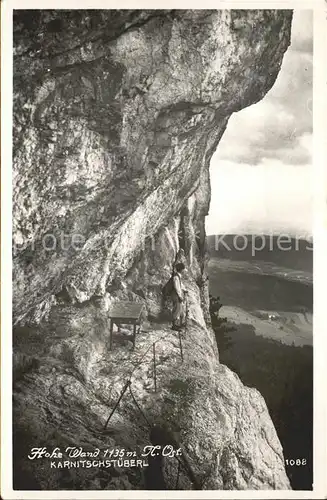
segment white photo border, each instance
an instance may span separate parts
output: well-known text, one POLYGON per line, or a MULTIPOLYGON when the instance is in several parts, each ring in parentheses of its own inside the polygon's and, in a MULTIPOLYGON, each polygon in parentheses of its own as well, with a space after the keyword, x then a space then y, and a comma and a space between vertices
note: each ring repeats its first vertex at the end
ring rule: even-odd
POLYGON ((327 157, 326 153, 327 135, 325 124, 327 113, 327 1, 321 0, 238 1, 226 0, 159 0, 110 0, 3 0, 1 4, 1 145, 1 185, 2 189, 1 204, 1 376, 2 403, 1 408, 1 496, 4 500, 15 499, 175 499, 292 499, 320 499, 327 498, 327 480, 326 476, 327 464, 327 411, 325 387, 327 358, 326 325, 326 308, 325 285, 327 281, 327 178, 326 171, 327 157), (17 9, 155 9, 239 9, 289 9, 314 10, 314 55, 313 116, 314 214, 313 229, 314 247, 314 321, 313 325, 314 377, 314 479, 312 491, 252 490, 238 491, 234 490, 174 491, 117 491, 61 491, 24 491, 12 489, 12 263, 11 244, 12 222, 11 203, 12 181, 12 79, 13 75, 12 58, 12 10, 17 9))

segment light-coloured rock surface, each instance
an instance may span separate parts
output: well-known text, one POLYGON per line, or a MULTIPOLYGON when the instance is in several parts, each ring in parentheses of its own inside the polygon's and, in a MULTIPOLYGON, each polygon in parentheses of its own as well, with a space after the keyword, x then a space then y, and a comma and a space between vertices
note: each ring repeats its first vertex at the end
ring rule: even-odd
MULTIPOLYGON (((81 19, 79 14, 61 15, 53 11, 41 12, 33 24, 26 14, 17 15, 15 24, 14 97, 14 240, 17 250, 14 265, 14 316, 17 321, 35 314, 37 318, 64 284, 75 299, 81 302, 96 293, 103 293, 114 279, 124 277, 143 246, 146 237, 154 237, 168 228, 170 244, 178 239, 176 234, 183 210, 191 231, 197 235, 198 246, 192 233, 188 239, 188 257, 201 251, 204 241, 203 217, 207 213, 210 198, 208 167, 211 156, 226 126, 230 114, 259 100, 273 84, 289 41, 291 11, 205 11, 119 11, 114 15, 104 11, 81 19)), ((172 259, 169 254, 167 262, 169 270, 172 259)))
MULTIPOLYGON (((33 446, 33 440, 67 443, 77 439, 86 446, 106 444, 134 447, 149 438, 129 399, 118 412, 113 436, 104 437, 99 430, 112 405, 109 395, 117 396, 124 381, 123 367, 133 362, 126 345, 108 354, 106 346, 106 309, 115 297, 145 302, 150 319, 163 313, 161 293, 177 256, 187 264, 187 278, 191 294, 190 314, 193 319, 185 340, 185 362, 178 363, 178 338, 162 350, 168 361, 162 365, 161 390, 154 396, 148 386, 149 372, 135 382, 135 393, 153 420, 168 419, 165 398, 171 398, 170 413, 181 411, 182 441, 205 488, 288 488, 281 447, 261 395, 243 386, 239 379, 220 363, 211 330, 206 325, 208 306, 204 220, 210 206, 209 162, 232 113, 261 99, 274 83, 290 38, 291 11, 97 11, 93 13, 46 11, 16 14, 14 33, 14 166, 13 183, 14 293, 15 351, 38 359, 16 382, 15 417, 16 433, 33 446), (95 309, 93 295, 103 296, 103 309, 95 309), (174 380, 181 380, 183 390, 174 393, 174 380), (124 444, 123 432, 129 436, 124 444)), ((95 477, 91 471, 67 474, 67 487, 102 488, 141 488, 143 482, 138 472, 119 472, 95 477)), ((41 488, 64 487, 63 473, 40 468, 33 473, 41 488)), ((156 331, 152 328, 138 342, 138 350, 147 345, 156 331)), ((183 476, 180 485, 189 489, 189 481, 183 476)), ((33 466, 21 460, 21 471, 33 466)), ((171 486, 172 471, 165 471, 171 486)))

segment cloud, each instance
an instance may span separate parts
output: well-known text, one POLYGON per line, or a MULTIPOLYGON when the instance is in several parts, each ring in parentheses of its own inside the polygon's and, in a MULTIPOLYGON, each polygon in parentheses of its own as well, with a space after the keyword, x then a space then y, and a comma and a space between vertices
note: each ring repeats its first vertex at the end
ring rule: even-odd
POLYGON ((303 165, 311 162, 311 149, 310 144, 312 128, 289 112, 279 103, 274 106, 267 102, 264 106, 259 107, 255 110, 248 107, 247 113, 235 115, 232 126, 228 126, 215 155, 212 161, 214 162, 218 159, 232 160, 237 163, 255 165, 260 165, 264 158, 276 159, 287 164, 294 164, 303 165))
POLYGON ((286 164, 303 165, 310 163, 310 151, 303 146, 301 137, 312 135, 312 52, 308 51, 308 42, 312 41, 312 28, 310 37, 310 28, 303 34, 302 29, 308 25, 312 27, 312 17, 308 11, 303 11, 294 14, 292 44, 284 57, 282 68, 274 85, 262 101, 239 112, 233 114, 229 121, 227 129, 219 145, 217 153, 220 159, 232 160, 239 163, 259 165, 264 157, 279 160, 286 164))
POLYGON ((285 164, 275 160, 265 159, 262 163, 262 168, 249 165, 244 165, 224 160, 211 167, 211 181, 213 185, 210 210, 206 223, 207 234, 232 233, 278 233, 285 232, 291 235, 301 235, 306 236, 312 234, 313 182, 310 165, 297 166, 285 164))
POLYGON ((291 45, 290 49, 295 51, 302 52, 308 54, 313 54, 313 10, 296 10, 293 15, 293 21, 292 32, 291 45))
POLYGON ((310 11, 296 11, 293 18, 292 43, 284 57, 282 67, 274 86, 260 102, 232 115, 218 148, 211 161, 211 189, 212 193, 210 209, 206 224, 207 234, 228 233, 244 233, 287 232, 293 235, 310 235, 312 231, 312 74, 313 59, 312 52, 312 15, 310 11))

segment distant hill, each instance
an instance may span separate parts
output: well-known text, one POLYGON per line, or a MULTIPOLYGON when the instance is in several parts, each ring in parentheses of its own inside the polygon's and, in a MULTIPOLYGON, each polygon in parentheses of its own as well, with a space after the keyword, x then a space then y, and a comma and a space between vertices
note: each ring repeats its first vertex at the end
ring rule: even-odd
POLYGON ((255 387, 264 397, 282 445, 285 459, 307 456, 307 466, 303 469, 285 465, 293 490, 310 489, 312 485, 312 424, 313 396, 312 379, 313 373, 312 326, 313 304, 312 270, 313 258, 312 244, 305 240, 281 240, 276 236, 268 235, 264 237, 249 235, 240 236, 231 234, 220 238, 212 235, 207 237, 207 244, 210 257, 208 269, 210 295, 219 299, 221 306, 219 317, 228 320, 214 328, 221 362, 233 370, 247 386, 255 387))
POLYGON ((290 281, 280 277, 250 273, 245 270, 243 272, 231 270, 231 271, 222 270, 216 267, 214 261, 209 264, 209 284, 210 292, 213 296, 220 297, 223 305, 239 307, 247 311, 260 310, 275 310, 299 312, 304 310, 307 311, 312 311, 313 297, 313 290, 311 285, 304 284, 300 282, 290 281))
POLYGON ((260 261, 271 262, 281 267, 311 272, 313 267, 313 247, 312 243, 306 240, 292 238, 288 239, 277 236, 267 235, 240 235, 230 234, 228 235, 211 235, 207 236, 207 242, 209 254, 211 258, 228 259, 238 261, 260 261))

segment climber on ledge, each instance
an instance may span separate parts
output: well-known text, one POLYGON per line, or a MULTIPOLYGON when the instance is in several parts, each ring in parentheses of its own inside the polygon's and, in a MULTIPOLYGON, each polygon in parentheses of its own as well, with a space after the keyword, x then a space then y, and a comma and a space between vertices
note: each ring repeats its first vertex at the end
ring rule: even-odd
POLYGON ((172 280, 173 286, 172 294, 173 308, 172 314, 173 316, 173 320, 172 329, 177 330, 181 330, 182 327, 185 326, 185 295, 187 291, 183 286, 182 281, 182 277, 181 275, 185 267, 183 263, 177 263, 173 272, 172 280))

